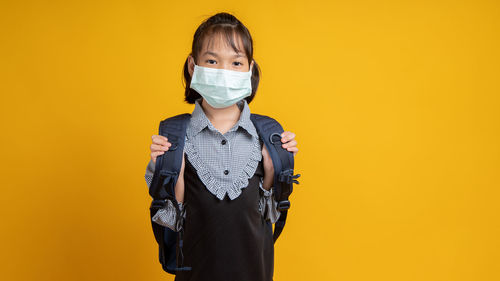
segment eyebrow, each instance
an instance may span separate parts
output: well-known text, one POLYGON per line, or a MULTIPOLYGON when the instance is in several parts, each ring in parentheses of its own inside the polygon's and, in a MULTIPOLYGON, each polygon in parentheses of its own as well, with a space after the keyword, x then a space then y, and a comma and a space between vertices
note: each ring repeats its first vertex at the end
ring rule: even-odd
MULTIPOLYGON (((206 51, 203 55, 211 55, 218 58, 218 55, 215 53, 210 51, 206 51)), ((232 57, 243 57, 245 56, 239 53, 237 53, 237 54, 232 57)))

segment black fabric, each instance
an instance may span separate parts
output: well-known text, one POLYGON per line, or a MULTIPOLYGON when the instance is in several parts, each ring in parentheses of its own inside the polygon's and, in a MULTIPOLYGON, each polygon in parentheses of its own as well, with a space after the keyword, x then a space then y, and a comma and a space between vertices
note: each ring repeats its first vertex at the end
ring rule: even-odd
POLYGON ((255 173, 249 180, 248 185, 236 199, 230 200, 227 196, 221 201, 208 191, 186 156, 184 176, 185 188, 184 206, 186 210, 186 218, 184 222, 184 265, 192 267, 192 271, 177 272, 175 281, 273 281, 274 248, 272 228, 269 223, 265 221, 259 211, 259 202, 261 191, 259 187, 260 178, 264 175, 263 164, 261 160, 255 173))

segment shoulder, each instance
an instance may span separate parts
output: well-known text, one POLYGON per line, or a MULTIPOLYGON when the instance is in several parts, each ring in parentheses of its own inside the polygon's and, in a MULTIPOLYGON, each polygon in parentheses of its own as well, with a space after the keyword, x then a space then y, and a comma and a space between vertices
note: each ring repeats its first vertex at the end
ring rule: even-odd
POLYGON ((181 113, 183 114, 179 114, 172 116, 168 117, 160 121, 162 122, 159 123, 165 123, 178 121, 185 120, 189 120, 191 116, 191 114, 189 113, 181 113))
POLYGON ((257 122, 274 122, 279 124, 279 122, 274 118, 270 116, 261 114, 253 113, 250 114, 250 118, 254 123, 257 122))
POLYGON ((250 118, 251 119, 253 124, 257 130, 259 134, 264 134, 265 136, 269 135, 273 133, 279 133, 283 132, 283 128, 281 124, 274 118, 266 115, 258 114, 252 114, 250 118))

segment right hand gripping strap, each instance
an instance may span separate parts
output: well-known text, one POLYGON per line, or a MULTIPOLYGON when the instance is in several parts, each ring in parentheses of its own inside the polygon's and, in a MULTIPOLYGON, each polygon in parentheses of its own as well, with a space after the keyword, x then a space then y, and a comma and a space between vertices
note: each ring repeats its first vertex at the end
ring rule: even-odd
MULTIPOLYGON (((165 136, 172 145, 164 154, 157 156, 153 178, 150 186, 149 193, 153 198, 150 208, 150 215, 153 216, 159 208, 163 208, 166 204, 166 200, 171 200, 176 209, 177 218, 181 217, 181 212, 175 196, 175 187, 182 164, 184 149, 186 131, 191 115, 187 113, 168 118, 160 122, 159 131, 159 135, 165 136)), ((160 261, 166 271, 173 274, 177 271, 184 270, 190 270, 191 268, 182 266, 184 257, 182 252, 183 242, 183 228, 177 233, 170 229, 152 222, 153 231, 160 248, 160 261), (176 251, 176 241, 179 245, 179 252, 176 251)))

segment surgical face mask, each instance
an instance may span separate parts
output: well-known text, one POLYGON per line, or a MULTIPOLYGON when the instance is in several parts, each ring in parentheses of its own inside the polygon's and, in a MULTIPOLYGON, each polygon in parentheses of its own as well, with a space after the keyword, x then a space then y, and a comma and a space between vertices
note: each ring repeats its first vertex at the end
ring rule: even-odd
POLYGON ((189 87, 195 90, 206 100, 208 104, 215 108, 222 108, 230 106, 236 103, 242 99, 252 94, 251 79, 252 71, 251 69, 247 72, 234 71, 230 70, 205 67, 199 66, 195 64, 193 73, 189 87))

